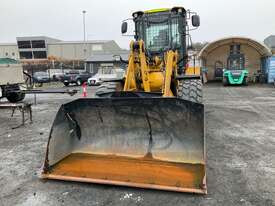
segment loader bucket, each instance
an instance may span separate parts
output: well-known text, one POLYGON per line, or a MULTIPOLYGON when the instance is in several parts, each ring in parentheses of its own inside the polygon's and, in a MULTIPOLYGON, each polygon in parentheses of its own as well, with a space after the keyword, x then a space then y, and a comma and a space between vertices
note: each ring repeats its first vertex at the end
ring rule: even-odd
POLYGON ((112 98, 78 99, 62 106, 57 114, 50 133, 45 160, 41 178, 108 184, 184 192, 206 194, 205 152, 204 139, 204 106, 199 104, 175 98, 154 98, 112 98))

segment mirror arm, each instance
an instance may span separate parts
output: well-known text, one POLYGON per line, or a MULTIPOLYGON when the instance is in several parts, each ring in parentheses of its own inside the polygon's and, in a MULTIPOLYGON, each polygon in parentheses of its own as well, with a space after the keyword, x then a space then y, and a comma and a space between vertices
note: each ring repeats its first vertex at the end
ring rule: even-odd
POLYGON ((129 63, 129 61, 123 60, 121 56, 120 57, 120 62, 124 63, 128 65, 129 63))

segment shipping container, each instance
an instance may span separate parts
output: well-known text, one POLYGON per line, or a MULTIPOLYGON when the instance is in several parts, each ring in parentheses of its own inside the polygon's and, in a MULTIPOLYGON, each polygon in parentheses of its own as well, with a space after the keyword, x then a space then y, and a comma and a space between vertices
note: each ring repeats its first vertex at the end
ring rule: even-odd
POLYGON ((273 57, 269 57, 267 63, 267 79, 268 83, 274 83, 275 79, 275 56, 271 56, 273 57))

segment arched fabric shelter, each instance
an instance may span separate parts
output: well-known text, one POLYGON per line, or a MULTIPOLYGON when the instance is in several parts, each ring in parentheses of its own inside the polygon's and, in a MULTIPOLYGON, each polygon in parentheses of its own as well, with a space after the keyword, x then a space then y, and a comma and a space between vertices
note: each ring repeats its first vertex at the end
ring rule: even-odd
POLYGON ((272 55, 271 50, 267 46, 260 42, 256 40, 250 38, 242 37, 230 37, 217 40, 208 44, 200 51, 199 55, 202 65, 202 67, 207 69, 207 76, 208 80, 212 80, 219 79, 222 74, 222 69, 227 67, 227 59, 229 55, 230 51, 230 45, 237 44, 241 45, 241 51, 245 56, 245 66, 249 72, 249 76, 253 76, 253 74, 262 69, 262 61, 264 58, 272 55))

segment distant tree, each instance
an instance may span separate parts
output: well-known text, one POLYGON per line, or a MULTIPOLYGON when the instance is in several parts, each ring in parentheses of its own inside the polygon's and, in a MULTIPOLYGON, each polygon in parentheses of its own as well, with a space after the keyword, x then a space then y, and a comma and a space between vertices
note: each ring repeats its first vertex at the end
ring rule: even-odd
POLYGON ((199 51, 203 48, 209 43, 207 42, 195 42, 194 44, 193 42, 192 48, 193 46, 193 50, 198 51, 199 51))

